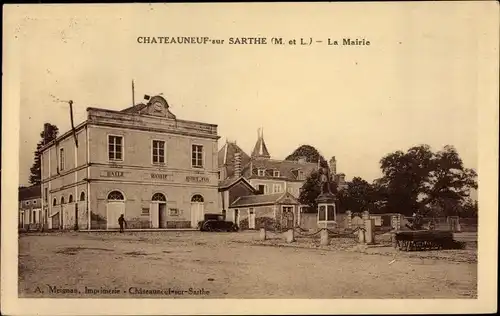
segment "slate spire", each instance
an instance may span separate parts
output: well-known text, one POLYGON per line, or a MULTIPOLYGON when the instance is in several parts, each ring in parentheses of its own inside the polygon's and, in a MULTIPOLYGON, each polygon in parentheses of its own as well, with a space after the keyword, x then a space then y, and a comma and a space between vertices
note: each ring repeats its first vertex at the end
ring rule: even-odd
POLYGON ((263 133, 263 129, 259 127, 258 132, 258 138, 254 148, 251 155, 252 158, 264 158, 269 159, 270 155, 264 140, 263 133))

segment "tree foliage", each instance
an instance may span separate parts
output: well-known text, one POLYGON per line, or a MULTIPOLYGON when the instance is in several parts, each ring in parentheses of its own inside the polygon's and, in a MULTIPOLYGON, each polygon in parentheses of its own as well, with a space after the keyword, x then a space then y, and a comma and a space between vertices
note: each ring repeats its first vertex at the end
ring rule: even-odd
POLYGON ((453 146, 446 146, 437 153, 433 153, 428 145, 421 145, 410 148, 407 152, 398 151, 383 157, 380 161, 383 177, 376 182, 385 201, 386 211, 410 215, 417 211, 431 216, 443 216, 458 215, 460 209, 470 194, 470 189, 477 188, 476 173, 473 169, 465 168, 461 159, 453 146))
POLYGON ((322 167, 328 167, 328 164, 324 157, 322 156, 316 148, 310 145, 302 145, 296 149, 293 153, 288 156, 287 156, 285 160, 293 161, 297 161, 301 158, 303 157, 304 158, 309 162, 317 163, 319 159, 322 167))
POLYGON ((338 211, 343 212, 349 210, 353 212, 359 212, 368 211, 372 213, 376 210, 376 203, 378 198, 376 190, 374 186, 365 180, 359 177, 354 177, 351 182, 347 182, 347 189, 339 191, 337 196, 338 200, 338 211))
POLYGON ((37 144, 36 150, 34 153, 34 162, 30 170, 31 173, 29 179, 30 184, 35 185, 39 185, 41 182, 41 160, 39 151, 44 145, 57 138, 59 131, 58 127, 49 123, 44 123, 44 130, 40 134, 41 140, 37 144))
MULTIPOLYGON (((459 155, 453 146, 446 146, 434 153, 428 145, 420 145, 409 148, 406 152, 396 151, 385 156, 380 161, 380 165, 383 176, 372 183, 366 181, 358 177, 347 183, 347 189, 337 191, 337 204, 339 212, 350 210, 354 212, 361 212, 366 210, 372 213, 399 213, 409 216, 416 212, 426 216, 452 216, 473 217, 477 216, 477 202, 470 200, 470 189, 477 189, 476 172, 472 169, 465 168, 459 155)), ((316 172, 311 174, 302 188, 299 199, 301 203, 311 206, 312 210, 316 210, 315 200, 320 192, 319 176, 316 172)), ((332 182, 332 187, 336 188, 336 184, 332 182)))

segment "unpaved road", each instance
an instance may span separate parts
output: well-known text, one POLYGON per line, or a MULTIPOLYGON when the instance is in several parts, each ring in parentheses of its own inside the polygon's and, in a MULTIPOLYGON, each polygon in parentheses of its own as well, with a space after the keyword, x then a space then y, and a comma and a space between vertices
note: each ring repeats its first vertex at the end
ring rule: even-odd
POLYGON ((342 251, 329 251, 288 247, 259 246, 251 243, 258 233, 212 233, 190 232, 143 233, 80 233, 21 235, 19 239, 19 292, 21 297, 70 297, 101 298, 105 297, 194 298, 428 298, 477 298, 477 264, 442 260, 401 257, 394 261, 389 256, 342 251), (103 295, 98 292, 102 289, 116 291, 103 295))

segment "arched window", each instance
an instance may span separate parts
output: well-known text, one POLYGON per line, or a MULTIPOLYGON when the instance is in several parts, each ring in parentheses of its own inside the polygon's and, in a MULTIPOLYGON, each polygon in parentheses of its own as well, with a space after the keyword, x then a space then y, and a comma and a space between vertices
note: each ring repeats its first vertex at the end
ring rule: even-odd
POLYGON ((197 194, 193 196, 191 200, 191 202, 195 202, 202 203, 204 202, 204 200, 202 196, 198 194, 197 194))
POLYGON ((122 193, 118 191, 113 191, 109 193, 107 199, 110 200, 116 200, 123 201, 124 199, 124 197, 122 193))
POLYGON ((159 201, 166 202, 166 198, 164 194, 160 193, 155 193, 152 197, 152 201, 159 201))
POLYGON ((62 196, 61 199, 61 204, 60 202, 61 205, 65 203, 64 196, 62 196))
POLYGON ((70 195, 69 198, 68 203, 72 203, 73 201, 73 195, 70 195))
POLYGON ((80 201, 85 201, 85 192, 82 191, 80 195, 80 201))
POLYGON ((53 206, 56 206, 57 205, 57 201, 55 197, 53 200, 53 206))

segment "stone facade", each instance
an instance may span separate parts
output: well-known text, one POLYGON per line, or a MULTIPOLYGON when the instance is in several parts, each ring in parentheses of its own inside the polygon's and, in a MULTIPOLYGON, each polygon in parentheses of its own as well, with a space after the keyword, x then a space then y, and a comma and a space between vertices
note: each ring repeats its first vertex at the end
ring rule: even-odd
POLYGON ((66 133, 42 149, 42 194, 47 196, 46 206, 51 228, 116 229, 119 214, 124 213, 128 228, 195 228, 205 213, 220 213, 218 196, 217 155, 217 125, 179 120, 168 109, 168 103, 161 96, 155 96, 146 104, 140 104, 122 111, 88 108, 86 121, 76 127, 77 147, 71 132, 66 133))

